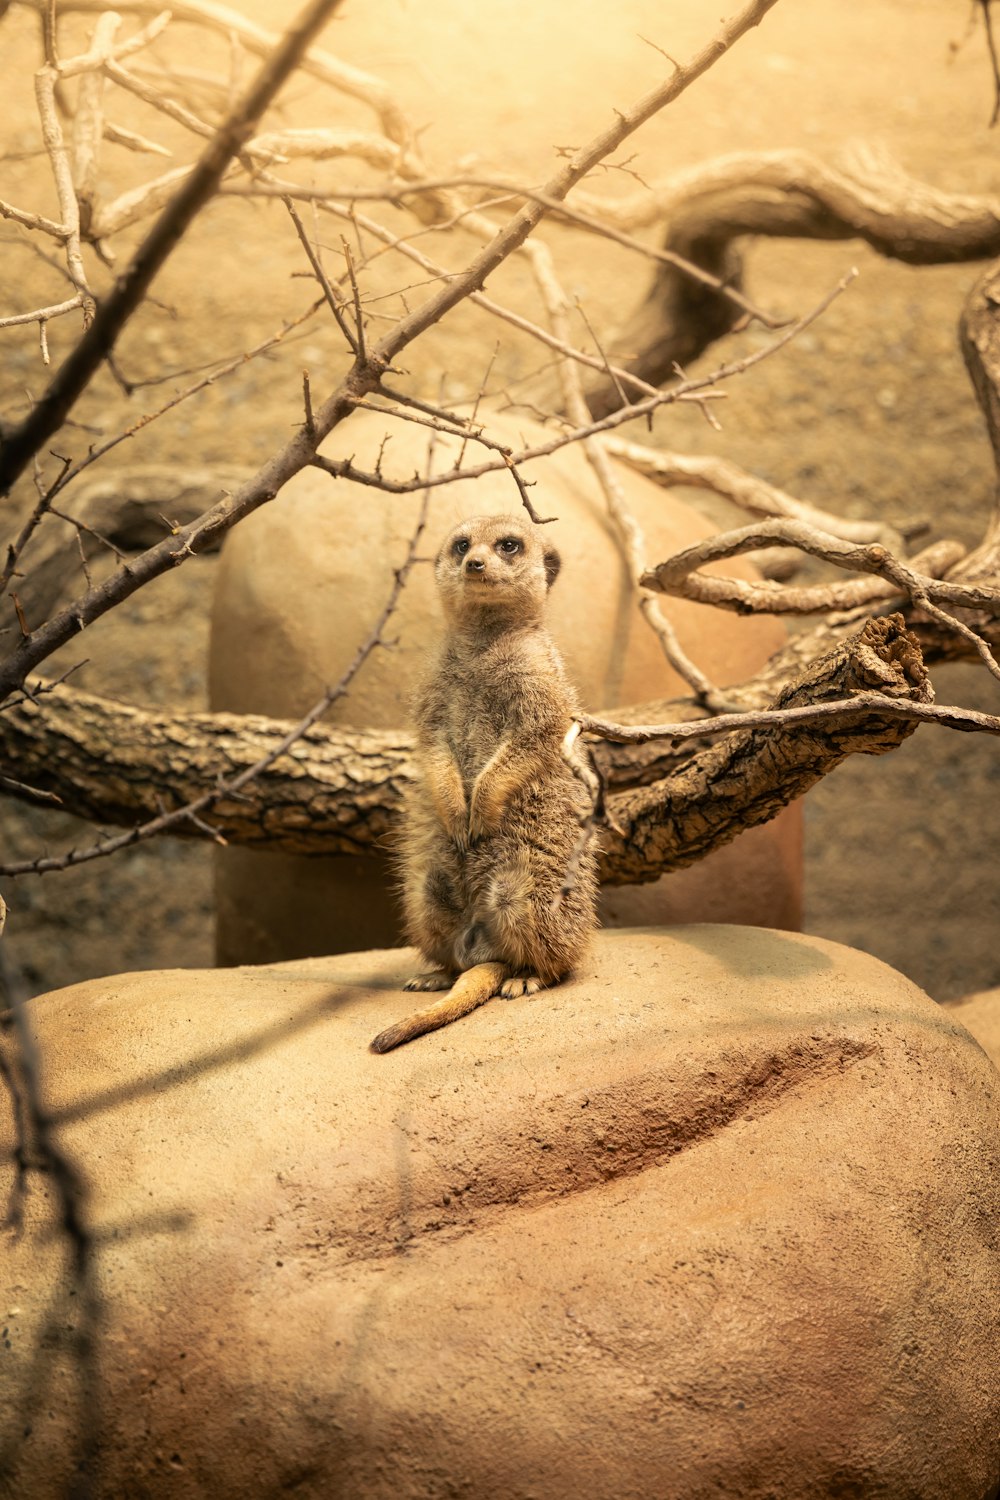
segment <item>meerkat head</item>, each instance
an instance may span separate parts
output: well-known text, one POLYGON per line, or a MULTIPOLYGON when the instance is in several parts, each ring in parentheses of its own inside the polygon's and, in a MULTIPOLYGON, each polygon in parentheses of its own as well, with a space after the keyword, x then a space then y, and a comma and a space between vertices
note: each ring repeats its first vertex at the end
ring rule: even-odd
POLYGON ((435 576, 446 615, 455 620, 473 613, 500 611, 520 623, 542 617, 547 592, 560 570, 560 558, 553 546, 542 541, 540 530, 525 515, 473 516, 459 524, 444 541, 436 559, 435 576))

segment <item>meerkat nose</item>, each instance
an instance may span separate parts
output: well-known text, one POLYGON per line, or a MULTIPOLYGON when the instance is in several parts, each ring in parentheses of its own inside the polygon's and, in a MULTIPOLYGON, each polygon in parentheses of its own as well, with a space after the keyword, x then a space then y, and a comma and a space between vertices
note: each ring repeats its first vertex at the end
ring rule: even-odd
POLYGON ((466 559, 465 566, 466 571, 473 572, 480 572, 484 571, 485 565, 484 560, 470 557, 466 559))

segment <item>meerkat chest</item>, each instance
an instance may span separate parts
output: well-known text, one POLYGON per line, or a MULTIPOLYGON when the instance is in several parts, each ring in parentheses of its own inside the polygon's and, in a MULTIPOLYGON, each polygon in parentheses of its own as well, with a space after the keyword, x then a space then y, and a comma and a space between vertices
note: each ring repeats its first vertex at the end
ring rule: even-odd
POLYGON ((448 737, 458 762, 466 774, 474 775, 495 753, 501 743, 518 737, 522 732, 521 697, 516 680, 508 680, 503 685, 474 680, 463 684, 451 695, 448 707, 448 737))
POLYGON ((439 682, 440 703, 445 721, 448 741, 464 774, 473 776, 496 752, 502 743, 530 737, 537 714, 540 683, 532 662, 523 659, 521 652, 465 654, 446 663, 439 682))

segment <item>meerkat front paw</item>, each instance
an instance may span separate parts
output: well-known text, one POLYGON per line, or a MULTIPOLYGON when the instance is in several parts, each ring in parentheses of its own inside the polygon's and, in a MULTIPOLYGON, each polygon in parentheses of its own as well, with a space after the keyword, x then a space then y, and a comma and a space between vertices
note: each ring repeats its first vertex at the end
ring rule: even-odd
POLYGON ((446 834, 461 851, 467 848, 469 811, 461 775, 448 750, 442 749, 429 760, 426 773, 431 797, 440 823, 446 834))
POLYGON ((453 977, 444 971, 438 970, 412 976, 403 986, 405 991, 416 991, 423 992, 447 990, 451 988, 454 981, 453 977))
POLYGON ((475 837, 471 834, 468 817, 464 813, 461 817, 455 820, 451 826, 447 826, 445 830, 452 843, 458 852, 463 855, 467 854, 475 837))
POLYGON ((533 995, 545 987, 543 983, 536 975, 530 974, 511 976, 501 984, 500 993, 504 998, 514 998, 533 995))
POLYGON ((499 826, 499 820, 493 820, 487 817, 481 804, 473 806, 468 821, 467 839, 469 844, 474 844, 479 840, 495 832, 499 826))

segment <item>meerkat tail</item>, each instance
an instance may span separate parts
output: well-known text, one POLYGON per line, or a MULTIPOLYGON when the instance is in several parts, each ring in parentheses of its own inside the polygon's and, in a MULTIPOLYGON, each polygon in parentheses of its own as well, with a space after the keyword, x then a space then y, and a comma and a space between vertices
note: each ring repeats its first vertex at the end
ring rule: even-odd
POLYGON ((371 1043, 371 1049, 378 1053, 384 1053, 417 1037, 461 1018, 499 993, 501 985, 511 972, 509 966, 501 963, 490 962, 478 964, 461 974, 445 996, 423 1011, 416 1013, 381 1032, 371 1043))

